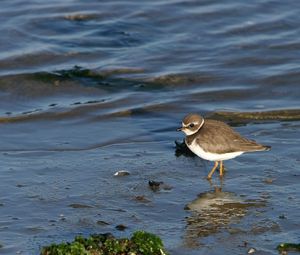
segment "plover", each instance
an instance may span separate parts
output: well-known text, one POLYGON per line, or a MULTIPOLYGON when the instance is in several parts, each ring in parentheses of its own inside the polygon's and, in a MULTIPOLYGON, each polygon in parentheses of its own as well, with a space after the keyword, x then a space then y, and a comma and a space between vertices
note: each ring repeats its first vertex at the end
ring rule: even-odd
POLYGON ((191 151, 198 156, 206 160, 215 162, 214 166, 208 174, 207 179, 210 179, 220 163, 219 171, 222 178, 224 168, 223 161, 234 158, 246 152, 265 151, 270 150, 271 147, 259 144, 252 140, 243 137, 224 122, 210 119, 205 119, 201 116, 197 114, 189 114, 182 120, 182 127, 177 129, 177 131, 182 131, 186 134, 185 141, 186 144, 191 151))

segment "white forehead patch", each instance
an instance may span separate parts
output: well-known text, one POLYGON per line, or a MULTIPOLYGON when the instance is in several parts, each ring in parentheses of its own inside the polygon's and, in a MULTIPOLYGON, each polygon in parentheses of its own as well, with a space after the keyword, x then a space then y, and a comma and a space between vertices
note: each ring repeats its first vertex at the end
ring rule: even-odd
MULTIPOLYGON (((191 130, 188 128, 189 124, 185 125, 182 121, 182 125, 184 129, 181 130, 187 135, 191 135, 194 134, 199 131, 199 129, 203 126, 204 122, 204 119, 202 119, 202 121, 198 128, 195 130, 191 130)), ((196 126, 197 124, 198 126, 199 122, 194 122, 196 126)))
POLYGON ((193 123, 194 125, 198 125, 200 123, 197 121, 195 122, 191 122, 187 124, 184 124, 182 121, 182 126, 184 127, 188 127, 189 125, 193 123))

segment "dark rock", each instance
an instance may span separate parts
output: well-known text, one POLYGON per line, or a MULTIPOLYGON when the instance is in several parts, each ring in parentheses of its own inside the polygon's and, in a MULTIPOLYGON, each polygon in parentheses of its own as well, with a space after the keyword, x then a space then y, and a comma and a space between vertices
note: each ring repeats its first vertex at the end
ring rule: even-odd
POLYGON ((282 215, 279 215, 279 219, 286 219, 286 216, 284 214, 280 214, 282 215))
POLYGON ((157 191, 161 188, 160 187, 163 183, 164 182, 159 182, 151 180, 148 182, 150 188, 152 189, 150 190, 157 191))
POLYGON ((161 190, 171 190, 172 188, 172 186, 165 184, 163 183, 165 182, 160 181, 156 181, 150 180, 148 183, 151 190, 155 192, 161 190))
POLYGON ((123 225, 124 224, 120 224, 115 227, 115 228, 120 231, 125 231, 123 230, 127 229, 127 226, 123 225))

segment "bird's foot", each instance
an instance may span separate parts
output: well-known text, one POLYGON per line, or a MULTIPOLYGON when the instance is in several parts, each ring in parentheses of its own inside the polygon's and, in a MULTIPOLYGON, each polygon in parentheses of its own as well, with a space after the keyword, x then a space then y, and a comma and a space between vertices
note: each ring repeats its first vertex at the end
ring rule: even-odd
POLYGON ((212 177, 209 175, 205 178, 209 181, 211 181, 212 177))

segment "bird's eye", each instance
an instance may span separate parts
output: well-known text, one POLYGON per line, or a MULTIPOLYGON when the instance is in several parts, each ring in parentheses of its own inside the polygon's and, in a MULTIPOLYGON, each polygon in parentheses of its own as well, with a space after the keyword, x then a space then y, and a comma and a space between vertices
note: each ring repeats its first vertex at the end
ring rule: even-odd
POLYGON ((192 123, 188 126, 191 128, 192 128, 196 125, 193 123, 192 123))

